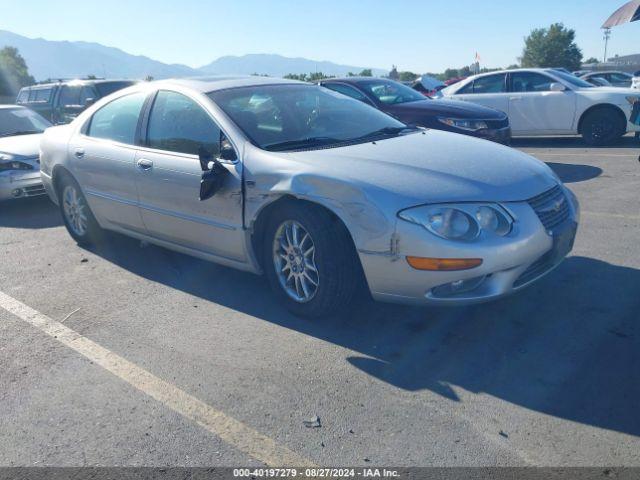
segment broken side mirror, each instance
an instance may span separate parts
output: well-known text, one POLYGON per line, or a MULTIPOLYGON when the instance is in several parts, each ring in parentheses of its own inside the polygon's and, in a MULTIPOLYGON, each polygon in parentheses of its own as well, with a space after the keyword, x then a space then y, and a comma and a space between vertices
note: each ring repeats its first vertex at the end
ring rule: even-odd
POLYGON ((214 196, 222 187, 225 179, 229 172, 221 162, 205 149, 201 148, 199 152, 199 161, 203 172, 200 183, 200 191, 199 198, 201 202, 214 196))

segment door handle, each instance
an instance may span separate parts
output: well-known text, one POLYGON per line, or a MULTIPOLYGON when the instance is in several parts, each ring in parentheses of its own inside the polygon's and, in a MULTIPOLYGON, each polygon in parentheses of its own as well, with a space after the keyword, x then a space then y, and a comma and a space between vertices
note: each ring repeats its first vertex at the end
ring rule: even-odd
POLYGON ((146 159, 142 158, 137 160, 137 164, 138 168, 145 171, 151 169, 153 166, 153 161, 146 159))
POLYGON ((514 101, 522 100, 523 97, 519 96, 515 96, 517 97, 510 97, 509 100, 514 101))
POLYGON ((81 148, 76 148, 74 153, 77 158, 83 158, 85 154, 85 150, 81 148))

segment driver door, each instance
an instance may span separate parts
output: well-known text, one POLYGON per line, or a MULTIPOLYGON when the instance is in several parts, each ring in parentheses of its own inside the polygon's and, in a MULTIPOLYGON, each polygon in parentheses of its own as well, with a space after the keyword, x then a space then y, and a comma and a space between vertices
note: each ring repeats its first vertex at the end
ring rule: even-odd
POLYGON ((558 91, 551 91, 551 83, 557 83, 557 80, 537 72, 513 72, 511 76, 509 102, 509 115, 513 134, 554 134, 573 133, 576 105, 576 95, 572 90, 558 91))
POLYGON ((237 261, 244 261, 246 256, 242 223, 241 161, 220 161, 229 174, 225 176, 222 188, 212 197, 203 201, 199 201, 200 185, 202 174, 198 153, 202 146, 212 155, 217 157, 220 151, 221 130, 206 110, 196 101, 180 93, 161 89, 156 95, 147 120, 143 126, 146 133, 143 146, 138 149, 135 161, 135 177, 138 190, 140 210, 145 227, 151 236, 166 242, 237 261))

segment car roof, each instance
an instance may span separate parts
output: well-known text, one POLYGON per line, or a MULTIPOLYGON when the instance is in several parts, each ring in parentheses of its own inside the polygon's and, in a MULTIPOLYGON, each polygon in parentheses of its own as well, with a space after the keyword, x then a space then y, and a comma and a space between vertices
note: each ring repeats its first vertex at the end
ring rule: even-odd
POLYGON ((23 89, 37 89, 50 88, 54 86, 61 85, 92 85, 109 83, 120 82, 129 82, 133 84, 137 82, 137 80, 125 79, 75 79, 71 80, 62 80, 51 82, 37 84, 28 86, 29 87, 23 87, 23 89))
POLYGON ((605 71, 590 72, 583 75, 582 74, 583 77, 587 76, 591 76, 603 74, 614 73, 620 73, 628 75, 633 75, 631 73, 615 70, 603 70, 605 71))
POLYGON ((380 80, 389 81, 393 82, 395 80, 384 78, 375 77, 367 76, 353 76, 349 77, 327 78, 320 81, 321 83, 328 82, 358 83, 375 80, 380 80))
POLYGON ((310 83, 293 80, 274 77, 252 76, 215 76, 213 77, 198 77, 178 79, 159 80, 152 83, 160 87, 164 85, 171 86, 182 86, 205 93, 232 88, 265 85, 273 85, 296 84, 310 85, 310 83))

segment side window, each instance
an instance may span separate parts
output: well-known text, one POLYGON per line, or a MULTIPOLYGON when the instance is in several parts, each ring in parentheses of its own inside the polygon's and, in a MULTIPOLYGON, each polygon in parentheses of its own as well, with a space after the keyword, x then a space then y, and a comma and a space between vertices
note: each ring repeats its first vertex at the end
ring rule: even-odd
POLYGON ((550 91, 550 87, 554 80, 542 74, 531 72, 517 72, 512 74, 512 92, 543 92, 550 91))
POLYGON ((80 105, 80 96, 81 86, 70 86, 66 85, 62 87, 59 98, 59 103, 61 107, 75 106, 80 105))
POLYGON ((45 103, 49 102, 51 95, 52 89, 50 88, 44 88, 42 89, 32 90, 31 100, 32 101, 41 103, 45 103))
POLYGON ((475 79, 473 83, 473 93, 476 94, 502 93, 505 92, 505 74, 499 74, 497 75, 492 75, 475 79))
POLYGON ((112 101, 95 112, 92 116, 88 130, 87 135, 91 137, 107 139, 127 144, 135 144, 135 135, 140 114, 147 95, 146 93, 134 93, 117 99, 112 101))
POLYGON ((342 84, 330 83, 322 86, 332 90, 348 96, 357 100, 365 102, 369 102, 368 101, 365 95, 356 89, 350 86, 342 84))
POLYGON ((610 74, 611 81, 620 83, 621 82, 627 82, 631 79, 623 75, 615 73, 611 73, 613 74, 610 74))
POLYGON ((456 96, 458 94, 469 94, 473 93, 473 81, 472 81, 455 92, 456 96))
POLYGON ((88 86, 84 86, 81 90, 79 99, 80 103, 79 104, 83 106, 87 105, 87 101, 89 100, 93 100, 95 101, 98 97, 97 93, 92 87, 88 86))
POLYGON ((220 151, 220 129, 202 107, 191 99, 179 93, 168 91, 159 91, 152 107, 148 124, 147 137, 147 144, 150 148, 188 154, 198 155, 200 148, 204 148, 210 153, 217 156, 220 151))
POLYGON ((27 89, 21 89, 18 95, 16 102, 19 103, 24 103, 28 102, 29 96, 29 90, 27 89))

